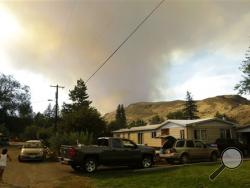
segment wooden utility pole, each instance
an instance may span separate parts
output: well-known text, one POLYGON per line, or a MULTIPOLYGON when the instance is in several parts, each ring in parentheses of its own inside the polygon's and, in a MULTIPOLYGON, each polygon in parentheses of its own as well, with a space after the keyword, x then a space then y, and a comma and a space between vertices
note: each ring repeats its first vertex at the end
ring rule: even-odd
POLYGON ((56 88, 55 99, 56 101, 54 102, 56 102, 55 106, 56 104, 55 109, 55 127, 54 128, 55 132, 57 132, 57 128, 58 114, 58 88, 64 89, 63 88, 65 87, 61 86, 59 86, 58 84, 55 86, 49 86, 51 87, 55 87, 56 88))

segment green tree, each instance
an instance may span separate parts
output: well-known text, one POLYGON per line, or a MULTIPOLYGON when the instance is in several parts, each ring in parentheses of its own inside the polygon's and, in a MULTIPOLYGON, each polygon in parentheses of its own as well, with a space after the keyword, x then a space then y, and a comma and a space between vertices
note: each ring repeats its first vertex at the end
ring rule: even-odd
POLYGON ((1 117, 0 122, 5 121, 7 116, 20 116, 22 117, 31 116, 32 112, 32 109, 30 103, 30 96, 29 87, 27 86, 23 86, 16 80, 11 76, 7 76, 3 74, 0 74, 0 113, 1 117))
POLYGON ((95 137, 97 137, 103 135, 105 131, 106 125, 105 121, 104 121, 99 112, 95 108, 90 106, 91 102, 91 101, 88 100, 87 88, 83 80, 81 79, 77 81, 77 85, 73 88, 75 89, 69 91, 69 97, 72 102, 71 104, 66 104, 66 102, 63 106, 62 113, 62 120, 59 126, 64 132, 87 132, 91 133, 95 137))
POLYGON ((240 69, 243 73, 243 80, 240 81, 235 87, 236 90, 238 90, 239 94, 250 94, 250 48, 249 46, 249 51, 247 52, 245 56, 245 60, 243 60, 242 64, 240 68, 240 69))
POLYGON ((149 122, 151 125, 155 124, 159 124, 163 122, 165 120, 158 115, 156 115, 152 117, 149 121, 149 122))
POLYGON ((168 118, 166 119, 186 119, 184 112, 181 110, 177 111, 168 113, 166 117, 168 118))
POLYGON ((115 118, 116 118, 115 120, 117 125, 117 129, 125 128, 127 126, 127 122, 126 117, 124 106, 121 104, 119 104, 116 111, 116 115, 115 118))
POLYGON ((147 124, 144 120, 138 119, 135 121, 133 121, 129 123, 128 127, 134 127, 145 126, 147 124))
POLYGON ((197 112, 198 112, 196 103, 193 99, 190 92, 188 91, 187 90, 186 99, 185 106, 183 110, 186 119, 191 119, 189 120, 200 118, 197 116, 197 112))
POLYGON ((32 115, 33 117, 32 110, 30 100, 30 93, 29 88, 30 87, 21 85, 20 83, 11 76, 2 74, 0 74, 0 124, 4 124, 6 129, 7 129, 11 136, 16 136, 20 135, 20 133, 24 131, 25 127, 31 124, 32 122, 32 115))

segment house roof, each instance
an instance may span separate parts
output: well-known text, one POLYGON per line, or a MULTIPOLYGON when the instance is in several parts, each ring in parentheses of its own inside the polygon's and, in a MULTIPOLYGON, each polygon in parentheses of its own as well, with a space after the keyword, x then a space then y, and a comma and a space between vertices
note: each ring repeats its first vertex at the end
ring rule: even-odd
POLYGON ((228 121, 217 118, 203 118, 205 119, 188 120, 177 120, 169 119, 160 124, 149 125, 137 127, 128 128, 124 129, 120 129, 112 132, 115 133, 131 132, 138 131, 154 130, 158 129, 163 126, 169 123, 173 123, 184 127, 189 126, 194 126, 199 124, 202 123, 210 121, 218 121, 226 123, 232 125, 236 126, 237 125, 233 123, 228 121))
POLYGON ((250 132, 250 125, 244 125, 246 126, 239 127, 237 131, 238 132, 242 132, 240 133, 246 132, 250 132))

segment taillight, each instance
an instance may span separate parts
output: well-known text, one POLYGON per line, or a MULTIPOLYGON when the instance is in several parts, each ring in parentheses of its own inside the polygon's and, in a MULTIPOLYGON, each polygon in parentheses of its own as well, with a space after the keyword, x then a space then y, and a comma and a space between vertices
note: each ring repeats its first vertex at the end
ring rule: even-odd
POLYGON ((76 149, 74 148, 69 148, 68 151, 68 156, 71 158, 75 157, 76 153, 76 149))

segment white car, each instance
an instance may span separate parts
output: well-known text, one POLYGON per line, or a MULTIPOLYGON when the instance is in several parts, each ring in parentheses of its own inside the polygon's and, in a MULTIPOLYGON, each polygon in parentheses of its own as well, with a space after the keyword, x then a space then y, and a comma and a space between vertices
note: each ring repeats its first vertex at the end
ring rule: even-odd
POLYGON ((39 160, 41 161, 46 159, 47 147, 44 146, 40 140, 28 140, 30 141, 26 141, 24 145, 22 146, 21 151, 18 157, 18 159, 20 162, 24 161, 35 160, 39 160))

